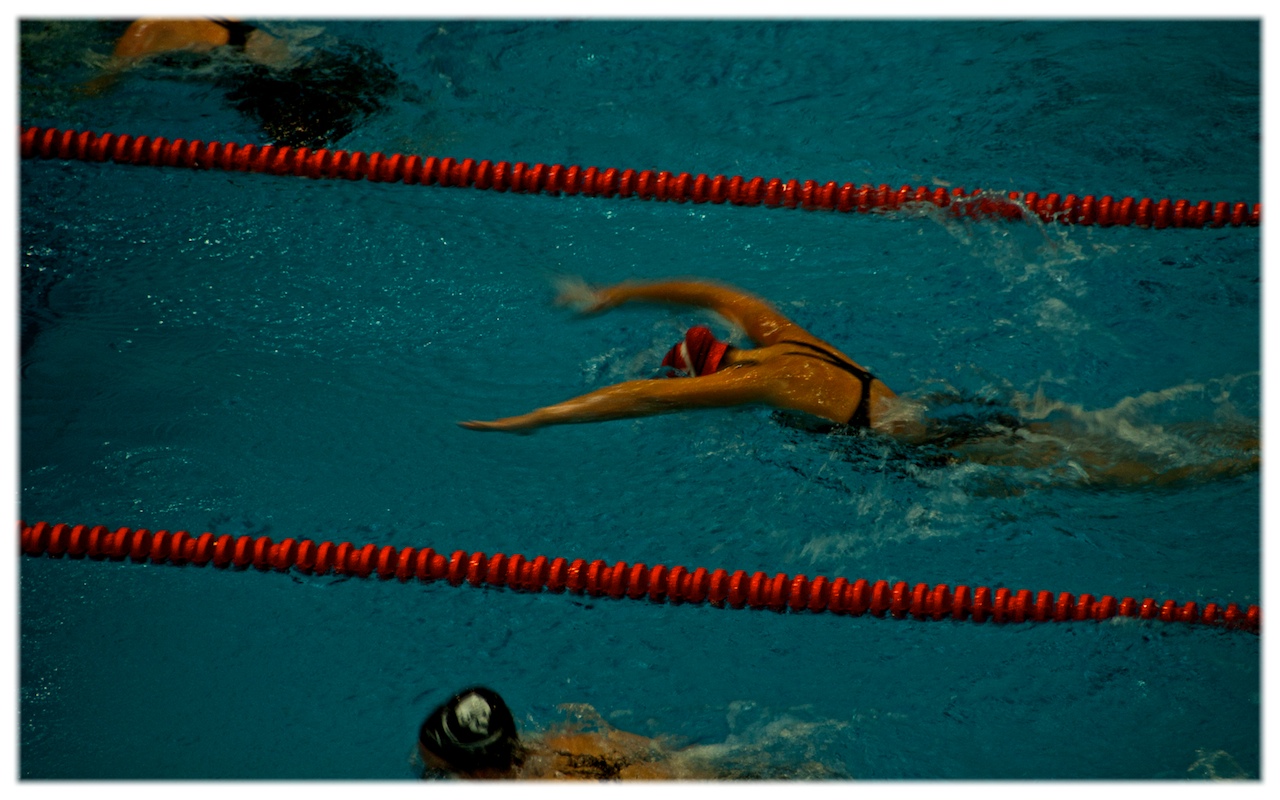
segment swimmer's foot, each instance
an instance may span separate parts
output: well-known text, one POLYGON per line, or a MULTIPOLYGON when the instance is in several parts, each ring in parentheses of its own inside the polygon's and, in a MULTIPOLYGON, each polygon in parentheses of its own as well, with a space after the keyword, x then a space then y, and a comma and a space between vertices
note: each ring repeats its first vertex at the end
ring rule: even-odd
POLYGON ((1193 464, 1162 470, 1158 470, 1148 465, 1135 462, 1121 462, 1104 469, 1097 470, 1090 473, 1085 482, 1095 485, 1172 487, 1228 479, 1255 472, 1260 468, 1260 456, 1255 454, 1225 458, 1206 464, 1193 464))

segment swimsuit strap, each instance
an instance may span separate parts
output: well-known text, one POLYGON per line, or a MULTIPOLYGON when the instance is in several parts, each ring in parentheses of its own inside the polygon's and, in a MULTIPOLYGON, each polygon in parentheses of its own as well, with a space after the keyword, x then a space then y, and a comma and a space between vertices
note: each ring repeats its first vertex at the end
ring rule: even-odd
POLYGON ((859 380, 861 384, 861 391, 859 404, 846 424, 852 427, 869 428, 871 424, 869 414, 871 382, 877 379, 866 370, 852 364, 825 348, 805 342, 793 340, 782 340, 783 343, 809 348, 817 354, 801 353, 790 353, 797 355, 815 358, 837 367, 849 373, 859 380))
POLYGON ((222 27, 227 30, 228 34, 227 46, 243 49, 247 42, 248 35, 256 30, 255 26, 247 23, 235 21, 223 18, 209 18, 209 21, 222 27))

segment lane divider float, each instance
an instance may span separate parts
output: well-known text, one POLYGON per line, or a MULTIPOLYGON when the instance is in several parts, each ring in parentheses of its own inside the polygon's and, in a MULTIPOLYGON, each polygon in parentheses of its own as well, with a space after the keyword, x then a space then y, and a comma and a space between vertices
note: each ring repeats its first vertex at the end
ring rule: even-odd
POLYGON ((1261 613, 1258 606, 1185 603, 1064 593, 940 584, 834 579, 775 573, 696 569, 592 560, 455 551, 448 555, 431 549, 287 539, 277 542, 266 536, 156 531, 119 527, 19 522, 22 552, 28 556, 119 561, 269 571, 344 575, 385 580, 432 582, 445 581, 452 586, 501 587, 535 593, 544 591, 675 604, 709 604, 723 608, 874 616, 893 619, 993 621, 997 623, 1099 621, 1120 617, 1214 626, 1261 633, 1261 613))
POLYGON ((374 154, 336 150, 229 143, 30 127, 21 131, 21 157, 59 158, 149 166, 215 169, 326 179, 337 178, 539 194, 631 198, 646 200, 759 206, 867 213, 934 205, 961 217, 1018 219, 1034 214, 1047 223, 1154 228, 1259 227, 1262 204, 1177 200, 1048 193, 1001 192, 925 186, 915 187, 790 180, 624 169, 517 163, 499 161, 374 154))

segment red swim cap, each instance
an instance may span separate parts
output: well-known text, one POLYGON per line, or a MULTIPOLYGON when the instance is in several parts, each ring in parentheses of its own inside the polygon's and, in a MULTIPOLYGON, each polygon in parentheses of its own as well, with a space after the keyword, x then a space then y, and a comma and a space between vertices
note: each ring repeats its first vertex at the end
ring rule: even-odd
MULTIPOLYGON (((662 361, 662 365, 682 371, 693 377, 714 373, 718 368, 723 357, 728 348, 728 343, 718 341, 706 326, 697 326, 688 330, 684 339, 671 348, 662 361)), ((670 370, 666 377, 676 377, 676 373, 670 370)))

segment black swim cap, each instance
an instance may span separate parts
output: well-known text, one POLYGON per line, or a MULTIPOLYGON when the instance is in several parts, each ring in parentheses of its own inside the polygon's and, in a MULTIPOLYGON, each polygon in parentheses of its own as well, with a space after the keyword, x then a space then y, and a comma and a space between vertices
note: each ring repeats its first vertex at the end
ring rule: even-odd
POLYGON ((461 691, 428 714, 420 728, 419 742, 422 747, 458 772, 468 772, 480 769, 509 769, 515 760, 518 737, 513 717, 508 707, 497 693, 484 687, 473 687, 461 691))

